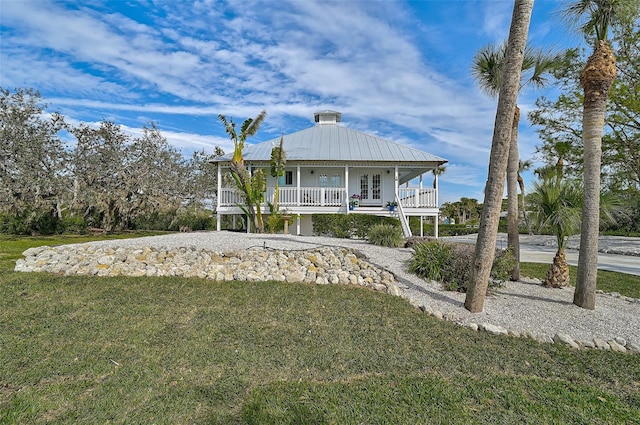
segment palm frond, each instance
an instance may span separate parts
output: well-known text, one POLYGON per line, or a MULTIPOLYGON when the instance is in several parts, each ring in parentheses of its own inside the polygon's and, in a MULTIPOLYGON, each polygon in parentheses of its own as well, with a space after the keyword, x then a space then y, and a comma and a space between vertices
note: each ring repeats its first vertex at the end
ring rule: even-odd
POLYGON ((587 37, 594 37, 598 41, 606 40, 608 36, 608 30, 611 25, 633 20, 639 16, 640 12, 640 0, 579 0, 569 3, 566 7, 561 10, 560 14, 563 19, 571 27, 579 31, 587 37))
POLYGON ((498 95, 501 86, 502 78, 502 71, 504 64, 506 53, 506 43, 498 46, 492 44, 482 47, 476 54, 473 59, 471 72, 472 76, 478 83, 482 91, 494 97, 498 95))
POLYGON ((241 137, 243 141, 247 138, 252 136, 256 134, 260 126, 266 117, 267 113, 263 110, 254 118, 249 118, 243 122, 241 129, 241 137))
POLYGON ((227 119, 223 114, 219 114, 218 117, 219 121, 223 124, 225 128, 225 132, 229 135, 234 142, 238 139, 237 138, 235 130, 235 123, 232 118, 227 119))

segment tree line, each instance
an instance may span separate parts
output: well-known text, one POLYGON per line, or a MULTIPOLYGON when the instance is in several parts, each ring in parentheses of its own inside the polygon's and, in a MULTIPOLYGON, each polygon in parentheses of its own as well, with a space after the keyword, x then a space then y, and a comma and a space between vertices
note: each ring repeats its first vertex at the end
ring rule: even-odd
POLYGON ((196 151, 188 158, 171 145, 153 123, 143 127, 141 136, 133 137, 112 121, 103 120, 97 125, 82 123, 73 126, 59 113, 46 113, 46 105, 38 92, 27 88, 11 90, 0 88, 0 232, 18 234, 46 234, 68 231, 80 232, 92 228, 98 228, 105 232, 121 231, 131 229, 176 229, 180 226, 200 228, 211 226, 212 201, 217 183, 216 167, 208 162, 212 157, 225 154, 216 146, 214 152, 196 151))

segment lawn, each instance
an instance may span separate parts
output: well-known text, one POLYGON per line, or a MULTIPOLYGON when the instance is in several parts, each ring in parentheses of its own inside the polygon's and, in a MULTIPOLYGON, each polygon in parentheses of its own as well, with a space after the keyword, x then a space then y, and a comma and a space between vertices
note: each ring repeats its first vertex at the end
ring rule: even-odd
MULTIPOLYGON (((617 292, 622 295, 634 298, 640 298, 640 276, 602 270, 598 270, 597 287, 607 293, 617 292)), ((544 280, 546 273, 549 268, 549 264, 531 263, 521 263, 521 275, 544 280)), ((573 266, 569 266, 570 272, 570 284, 574 286, 577 278, 577 267, 573 266)))
POLYGON ((0 285, 0 423, 254 424, 435 423, 640 423, 640 356, 598 351, 576 351, 562 346, 475 332, 422 314, 404 300, 358 287, 274 283, 217 282, 180 278, 97 278, 9 272, 4 261, 0 285))

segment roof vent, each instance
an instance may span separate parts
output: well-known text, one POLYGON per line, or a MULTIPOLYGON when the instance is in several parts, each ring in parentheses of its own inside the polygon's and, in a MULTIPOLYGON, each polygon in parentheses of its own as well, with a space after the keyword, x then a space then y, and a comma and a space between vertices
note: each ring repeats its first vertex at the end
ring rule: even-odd
POLYGON ((335 124, 342 121, 341 120, 342 113, 334 111, 328 110, 323 111, 314 113, 314 118, 316 123, 321 124, 335 124))

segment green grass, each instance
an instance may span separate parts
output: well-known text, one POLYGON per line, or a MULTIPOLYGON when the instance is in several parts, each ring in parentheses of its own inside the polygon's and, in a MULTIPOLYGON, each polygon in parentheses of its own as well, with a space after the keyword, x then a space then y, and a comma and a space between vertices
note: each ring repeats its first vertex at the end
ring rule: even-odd
MULTIPOLYGON (((636 298, 640 298, 640 276, 601 270, 598 270, 597 284, 597 288, 609 293, 613 292, 617 292, 625 296, 636 298)), ((533 263, 521 263, 521 275, 533 278, 545 279, 546 273, 549 268, 549 264, 533 263)), ((569 266, 570 270, 570 283, 574 285, 577 278, 577 267, 573 266, 569 266)))
POLYGON ((404 300, 361 288, 331 285, 324 286, 278 283, 215 282, 180 278, 120 278, 68 277, 46 274, 3 272, 0 281, 0 423, 67 424, 121 423, 132 424, 263 424, 510 423, 640 424, 640 356, 592 350, 580 352, 558 345, 478 333, 422 314, 404 300))

